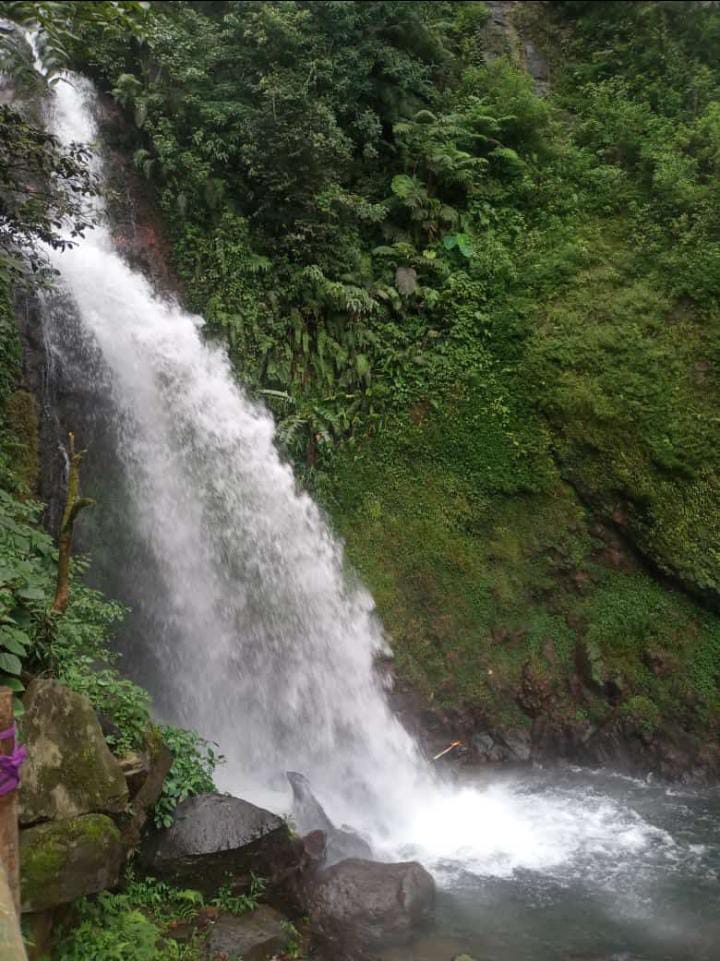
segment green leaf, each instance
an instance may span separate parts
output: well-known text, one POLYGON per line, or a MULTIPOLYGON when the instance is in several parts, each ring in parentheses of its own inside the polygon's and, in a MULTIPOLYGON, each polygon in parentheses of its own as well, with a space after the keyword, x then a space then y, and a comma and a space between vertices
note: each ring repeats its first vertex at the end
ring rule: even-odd
POLYGON ((360 378, 369 379, 371 366, 369 361, 365 354, 358 354, 355 360, 355 364, 357 373, 360 378))
POLYGON ((473 254, 473 248, 471 238, 466 234, 457 234, 457 243, 458 249, 463 256, 469 259, 473 254))
POLYGON ((523 169, 524 163, 518 154, 512 148, 504 147, 498 147, 492 152, 491 156, 505 162, 507 167, 514 172, 518 172, 523 169))
POLYGON ((38 600, 36 601, 41 601, 45 599, 45 592, 39 587, 30 585, 17 591, 17 596, 24 600, 31 601, 38 600))
POLYGON ((417 181, 408 175, 404 174, 394 176, 391 185, 392 192, 397 196, 404 199, 408 197, 415 189, 417 185, 417 181))
POLYGON ((0 639, 0 644, 8 651, 21 657, 25 656, 27 652, 25 646, 14 637, 5 633, 0 639))
POLYGON ((22 670, 22 665, 20 659, 14 654, 4 652, 0 652, 0 670, 10 674, 19 675, 22 670))

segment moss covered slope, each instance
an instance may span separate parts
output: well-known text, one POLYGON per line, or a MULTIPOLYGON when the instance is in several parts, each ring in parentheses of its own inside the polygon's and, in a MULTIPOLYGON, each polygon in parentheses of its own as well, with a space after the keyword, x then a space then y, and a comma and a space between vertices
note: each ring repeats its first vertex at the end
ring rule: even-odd
POLYGON ((612 728, 649 749, 670 731, 686 732, 688 765, 718 730, 720 559, 717 534, 720 223, 720 74, 715 57, 720 15, 714 4, 656 3, 512 3, 504 38, 482 3, 273 3, 164 6, 153 11, 142 47, 105 30, 79 59, 127 111, 127 146, 161 202, 189 302, 207 317, 209 335, 226 339, 240 378, 275 410, 281 441, 347 541, 349 558, 373 590, 396 652, 398 671, 437 704, 496 729, 528 729, 562 752, 577 752, 612 728), (551 92, 542 98, 522 65, 530 36, 545 59, 551 92))

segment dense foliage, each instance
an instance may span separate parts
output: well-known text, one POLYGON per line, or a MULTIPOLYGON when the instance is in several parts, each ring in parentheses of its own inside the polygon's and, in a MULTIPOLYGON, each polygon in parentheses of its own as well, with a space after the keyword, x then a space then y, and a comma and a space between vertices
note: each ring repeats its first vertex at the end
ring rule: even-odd
MULTIPOLYGON (((21 33, 0 32, 0 57, 20 85, 54 82, 69 61, 94 76, 128 118, 124 131, 112 130, 157 198, 186 301, 206 318, 208 336, 225 340, 241 381, 275 411, 281 442, 346 539, 349 557, 372 588, 395 649, 398 672, 442 708, 462 710, 497 731, 520 731, 536 721, 583 734, 617 723, 647 743, 668 727, 709 742, 720 726, 720 618, 718 363, 720 347, 720 71, 716 57, 720 28, 718 5, 683 2, 515 3, 504 32, 480 2, 234 0, 212 3, 1 3, 0 14, 37 30, 49 76, 40 81, 21 33), (538 84, 526 70, 528 40, 548 65, 538 84)), ((9 286, 40 266, 39 244, 64 245, 89 225, 85 203, 96 190, 84 144, 63 151, 29 111, 3 105, 0 117, 0 679, 20 693, 29 673, 49 672, 88 696, 108 721, 110 747, 119 754, 143 745, 150 721, 148 696, 119 673, 110 635, 123 610, 83 584, 87 561, 75 559, 70 607, 60 618, 50 613, 57 561, 55 545, 39 525, 37 412, 23 388, 9 286)), ((176 921, 194 921, 205 908, 196 893, 131 880, 122 893, 83 903, 59 950, 65 961, 198 958, 201 942, 182 945, 167 935, 176 921)), ((174 760, 154 822, 167 825, 179 800, 211 788, 217 754, 195 733, 162 728, 174 760)), ((215 908, 240 912, 253 904, 226 890, 215 908)))
POLYGON ((173 758, 173 764, 164 782, 162 794, 154 809, 154 821, 157 827, 168 827, 172 824, 175 807, 187 798, 216 791, 213 776, 216 766, 224 760, 214 749, 212 745, 193 731, 181 729, 166 725, 160 728, 162 739, 170 750, 173 758))
MULTIPOLYGON (((152 878, 136 879, 130 871, 123 890, 116 894, 104 893, 96 899, 83 899, 73 906, 76 916, 57 947, 56 961, 198 961, 208 955, 204 945, 209 921, 217 916, 218 911, 239 915, 256 909, 265 887, 263 880, 253 876, 247 894, 238 896, 225 889, 208 904, 199 891, 180 889, 152 878)), ((288 943, 290 950, 297 941, 297 932, 288 924, 288 943)), ((285 957, 299 958, 299 951, 290 951, 285 957)))
POLYGON ((15 104, 0 104, 0 281, 7 283, 27 282, 31 273, 36 284, 40 280, 45 263, 42 246, 63 249, 71 246, 91 226, 93 218, 90 199, 98 193, 98 185, 90 164, 89 145, 75 143, 63 147, 55 136, 45 130, 34 98, 41 94, 45 85, 60 82, 63 70, 68 66, 70 44, 77 49, 81 42, 78 37, 89 24, 101 32, 111 25, 116 29, 135 32, 144 7, 134 0, 119 2, 21 2, 0 2, 0 17, 4 21, 0 33, 0 69, 15 89, 15 104), (36 65, 36 52, 42 57, 42 70, 36 65), (31 33, 35 39, 35 50, 27 39, 31 33))
POLYGON ((533 678, 549 678, 552 695, 543 710, 598 723, 620 716, 644 731, 666 720, 699 732, 718 722, 718 619, 651 574, 660 570, 714 608, 720 598, 720 557, 717 552, 717 296, 720 288, 718 68, 713 54, 720 21, 715 5, 653 2, 516 4, 504 35, 481 3, 230 2, 154 4, 142 43, 129 43, 117 32, 95 33, 84 61, 128 113, 126 144, 159 198, 188 302, 207 318, 209 333, 225 338, 241 379, 275 410, 281 440, 346 537, 351 558, 369 582, 393 639, 400 670, 440 703, 467 707, 504 727, 530 723, 522 691, 533 678), (546 60, 552 92, 540 97, 524 67, 521 37, 531 39, 546 60))
MULTIPOLYGON (((542 681, 550 692, 542 711, 597 724, 620 717, 643 732, 669 721, 699 734, 718 724, 719 579, 717 374, 720 244, 717 182, 720 160, 719 72, 713 54, 720 18, 715 5, 655 2, 516 4, 505 34, 490 23, 483 3, 233 2, 151 4, 138 33, 126 19, 142 16, 135 4, 4 4, 3 12, 33 19, 57 47, 56 69, 69 60, 92 73, 124 110, 129 123, 120 138, 158 198, 186 300, 206 317, 208 335, 225 339, 241 380, 275 410, 280 439, 347 539, 349 555, 373 590, 395 646, 399 670, 439 704, 466 708, 501 726, 528 726, 527 688, 542 681), (524 70, 525 40, 530 38, 548 63, 549 95, 524 70)), ((0 666, 18 679, 19 660, 56 671, 117 720, 120 748, 136 743, 147 717, 147 701, 108 664, 106 635, 119 610, 79 585, 63 623, 46 615, 55 548, 37 529, 32 502, 19 500, 36 470, 32 400, 17 389, 17 344, 2 345, 4 529, 14 579, 7 581, 0 666)), ((63 160, 24 118, 10 117, 4 138, 82 199, 84 147, 63 160)), ((211 775, 213 754, 197 742, 191 771, 183 771, 185 735, 177 734, 177 764, 157 820, 167 821, 174 801, 211 775)), ((8 235, 26 250, 54 224, 51 208, 25 212, 7 208, 8 235)))

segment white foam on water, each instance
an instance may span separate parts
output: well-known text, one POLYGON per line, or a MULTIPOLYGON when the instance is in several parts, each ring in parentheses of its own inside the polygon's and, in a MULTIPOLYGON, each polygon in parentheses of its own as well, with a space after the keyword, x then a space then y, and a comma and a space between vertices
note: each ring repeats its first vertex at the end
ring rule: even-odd
POLYGON ((412 856, 434 867, 450 883, 461 871, 487 877, 511 877, 516 871, 532 871, 562 878, 578 871, 585 873, 590 863, 608 868, 658 846, 671 847, 675 844, 667 833, 649 824, 633 811, 605 797, 543 788, 542 793, 528 792, 522 783, 492 783, 483 789, 474 787, 436 789, 423 806, 414 808, 404 827, 385 849, 387 856, 412 856))

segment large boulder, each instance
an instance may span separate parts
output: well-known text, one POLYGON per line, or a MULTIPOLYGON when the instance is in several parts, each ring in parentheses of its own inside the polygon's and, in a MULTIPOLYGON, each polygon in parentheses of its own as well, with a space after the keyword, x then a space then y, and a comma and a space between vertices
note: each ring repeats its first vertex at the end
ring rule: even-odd
POLYGON ((96 715, 89 700, 85 696, 70 690, 56 680, 36 679, 30 684, 24 699, 25 712, 20 725, 21 740, 28 750, 28 758, 23 767, 21 788, 19 794, 21 824, 31 824, 42 821, 67 819, 94 812, 119 813, 127 808, 128 790, 121 767, 108 748, 96 715))
POLYGON ((221 915, 210 929, 207 939, 207 956, 212 961, 268 961, 280 954, 288 945, 290 930, 287 918, 269 906, 261 906, 251 913, 239 916, 227 914, 221 915))
POLYGON ((67 903, 79 897, 97 893, 118 883, 125 856, 125 851, 119 830, 110 818, 101 814, 92 814, 61 821, 44 823, 20 832, 21 892, 22 912, 39 912, 67 903))
POLYGON ((385 944, 407 941, 415 928, 430 917, 434 908, 435 886, 432 876, 417 862, 386 863, 349 859, 336 864, 317 874, 309 889, 307 906, 312 924, 319 933, 337 946, 341 956, 347 947, 385 944))
POLYGON ((183 886, 195 888, 207 895, 213 895, 225 884, 237 884, 254 874, 268 879, 272 884, 281 882, 292 873, 298 863, 300 846, 291 839, 287 825, 280 817, 241 799, 219 794, 208 794, 188 799, 177 806, 172 827, 151 834, 141 849, 141 860, 148 872, 161 879, 183 886))
POLYGON ((300 832, 304 834, 320 831, 324 834, 326 847, 325 854, 326 863, 330 865, 349 858, 372 859, 373 853, 370 844, 350 827, 345 826, 338 828, 331 822, 324 809, 312 792, 309 782, 305 776, 297 772, 285 772, 291 785, 293 796, 293 816, 300 832))

